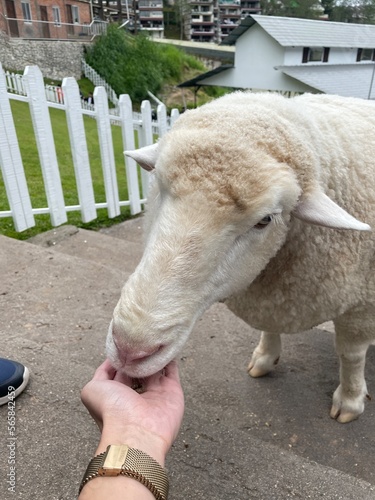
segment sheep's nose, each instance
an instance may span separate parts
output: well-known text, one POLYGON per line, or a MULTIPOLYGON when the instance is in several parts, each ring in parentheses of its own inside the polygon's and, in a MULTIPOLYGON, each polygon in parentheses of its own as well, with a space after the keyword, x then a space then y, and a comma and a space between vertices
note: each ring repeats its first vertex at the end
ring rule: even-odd
POLYGON ((139 361, 147 358, 159 350, 159 346, 158 348, 148 351, 129 351, 125 352, 126 361, 130 364, 135 361, 139 361))
POLYGON ((120 357, 126 365, 130 365, 134 363, 142 361, 150 357, 154 354, 160 351, 163 347, 162 345, 161 345, 154 348, 146 351, 146 350, 135 351, 131 350, 124 350, 120 351, 120 357))
POLYGON ((115 334, 113 334, 113 340, 118 352, 118 354, 123 363, 128 365, 133 363, 139 361, 146 359, 162 349, 162 345, 151 347, 147 349, 135 349, 130 347, 126 345, 117 338, 115 334))

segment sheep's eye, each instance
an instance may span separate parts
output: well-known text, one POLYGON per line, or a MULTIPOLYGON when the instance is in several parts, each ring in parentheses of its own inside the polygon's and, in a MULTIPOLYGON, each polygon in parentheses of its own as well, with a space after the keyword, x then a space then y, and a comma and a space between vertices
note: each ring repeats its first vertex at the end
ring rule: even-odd
POLYGON ((258 229, 262 229, 266 227, 272 220, 272 216, 270 215, 268 215, 265 217, 257 223, 254 227, 258 229))

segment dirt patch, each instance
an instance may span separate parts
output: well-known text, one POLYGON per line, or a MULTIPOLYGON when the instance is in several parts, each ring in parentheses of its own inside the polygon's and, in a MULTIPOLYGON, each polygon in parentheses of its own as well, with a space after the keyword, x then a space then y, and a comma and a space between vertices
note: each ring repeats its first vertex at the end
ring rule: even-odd
POLYGON ((183 109, 187 107, 192 107, 194 104, 194 93, 191 89, 187 88, 178 88, 177 86, 169 85, 165 85, 162 92, 159 97, 162 101, 169 109, 174 108, 183 109))

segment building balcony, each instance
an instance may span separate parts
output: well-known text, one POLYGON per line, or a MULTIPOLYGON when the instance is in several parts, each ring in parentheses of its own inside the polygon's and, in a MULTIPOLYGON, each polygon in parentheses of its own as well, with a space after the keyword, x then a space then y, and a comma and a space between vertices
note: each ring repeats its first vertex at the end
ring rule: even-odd
POLYGON ((213 0, 193 0, 188 4, 192 6, 195 5, 205 5, 209 4, 213 5, 213 0))
POLYGON ((156 21, 163 22, 164 19, 163 16, 145 16, 141 14, 139 16, 140 21, 143 22, 156 21))
POLYGON ((219 9, 220 12, 237 12, 239 13, 241 9, 240 8, 239 6, 220 6, 219 9))
POLYGON ((191 27, 194 28, 195 26, 199 28, 200 27, 205 26, 210 27, 215 25, 214 21, 213 20, 211 21, 200 21, 194 22, 196 21, 191 21, 191 27))
POLYGON ((162 31, 164 30, 164 26, 163 24, 157 25, 146 23, 142 23, 141 29, 149 31, 162 31))
POLYGON ((207 10, 199 9, 192 9, 190 12, 193 14, 212 15, 213 15, 213 10, 208 8, 207 10))
POLYGON ((215 34, 214 30, 207 31, 201 30, 192 30, 191 33, 192 36, 202 36, 200 35, 209 36, 213 36, 215 34))
POLYGON ((245 11, 254 10, 261 10, 260 6, 259 4, 255 4, 253 5, 242 5, 241 4, 240 9, 245 11))
POLYGON ((25 21, 24 19, 10 18, 6 18, 7 32, 10 36, 19 38, 32 39, 72 40, 70 39, 87 40, 91 40, 97 35, 105 33, 107 29, 108 23, 103 21, 94 21, 89 24, 73 24, 58 22, 52 22, 35 20, 25 21))
POLYGON ((220 19, 235 19, 236 21, 236 22, 241 18, 241 14, 239 12, 237 13, 232 13, 220 12, 220 19))
POLYGON ((231 27, 232 28, 238 26, 238 22, 232 21, 233 22, 228 22, 222 21, 221 20, 220 25, 222 29, 227 27, 231 27))
POLYGON ((139 10, 141 12, 149 11, 153 11, 162 12, 163 11, 162 7, 154 7, 148 6, 146 7, 139 7, 138 11, 139 10))
POLYGON ((163 6, 162 2, 157 1, 153 0, 139 0, 138 5, 138 7, 139 9, 144 8, 154 9, 155 8, 163 8, 163 6))

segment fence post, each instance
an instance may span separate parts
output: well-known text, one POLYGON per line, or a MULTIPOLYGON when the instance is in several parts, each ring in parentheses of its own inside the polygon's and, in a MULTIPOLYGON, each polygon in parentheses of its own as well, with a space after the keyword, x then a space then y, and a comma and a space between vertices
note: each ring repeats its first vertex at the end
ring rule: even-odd
POLYGON ((158 127, 159 137, 161 137, 167 133, 167 117, 166 106, 162 103, 158 105, 157 110, 158 127))
POLYGON ((102 87, 96 87, 94 93, 94 100, 96 113, 98 132, 99 143, 100 147, 106 197, 108 214, 110 218, 120 215, 119 196, 117 184, 117 179, 113 147, 111 128, 107 96, 105 89, 102 87))
POLYGON ((178 110, 179 109, 173 108, 175 109, 172 109, 170 117, 170 123, 171 127, 172 127, 176 120, 179 118, 180 114, 178 110))
MULTIPOLYGON (((121 121, 123 143, 126 150, 135 150, 135 145, 133 123, 133 118, 132 103, 129 95, 121 95, 119 99, 119 114, 121 121)), ((140 195, 138 177, 138 168, 134 159, 125 156, 125 163, 128 191, 131 214, 133 215, 141 212, 140 195)))
MULTIPOLYGON (((152 121, 152 114, 150 102, 147 100, 143 100, 141 106, 142 123, 141 132, 139 138, 139 146, 142 147, 153 144, 152 121)), ((142 191, 143 198, 147 198, 148 194, 150 178, 150 174, 143 169, 141 169, 142 191)))
POLYGON ((29 105, 41 166, 52 225, 57 226, 67 222, 67 218, 61 182, 50 118, 45 92, 45 88, 41 71, 37 66, 27 66, 24 73, 26 90, 29 100, 29 105))
POLYGON ((97 216, 89 159, 86 137, 81 105, 81 99, 78 84, 74 78, 68 77, 63 80, 62 87, 66 109, 66 116, 71 146, 72 155, 76 179, 79 201, 81 208, 81 213, 82 221, 86 223, 96 218, 97 216))
POLYGON ((7 94, 7 82, 0 62, 0 167, 14 223, 15 229, 19 232, 34 226, 35 222, 32 211, 32 207, 25 176, 15 128, 10 105, 7 94))

